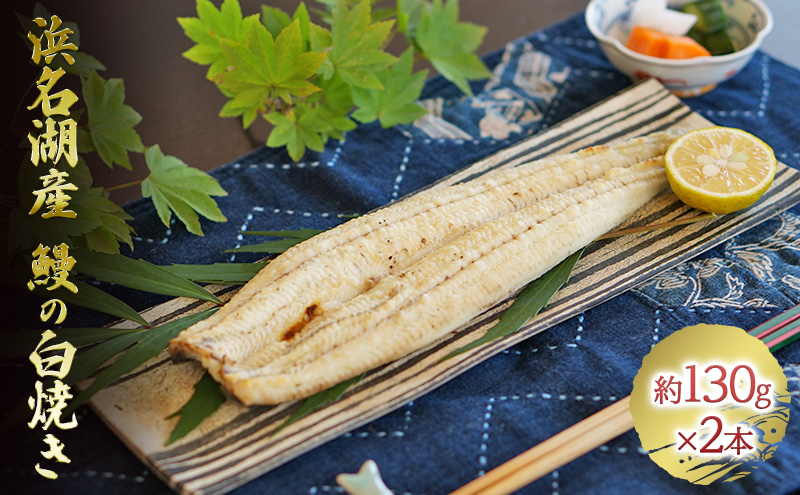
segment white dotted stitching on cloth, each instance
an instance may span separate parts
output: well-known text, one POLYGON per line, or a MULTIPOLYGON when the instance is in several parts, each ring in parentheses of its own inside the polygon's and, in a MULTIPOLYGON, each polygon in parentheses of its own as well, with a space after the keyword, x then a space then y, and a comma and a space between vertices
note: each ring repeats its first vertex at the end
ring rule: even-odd
POLYGON ((651 344, 651 348, 654 347, 659 340, 659 327, 661 323, 660 316, 660 309, 656 309, 655 312, 656 317, 655 322, 653 333, 654 333, 653 337, 653 341, 655 341, 651 344))
POLYGON ((613 448, 608 445, 602 445, 596 449, 602 452, 608 452, 621 454, 625 454, 631 452, 636 452, 642 455, 647 455, 647 452, 640 446, 635 449, 631 449, 626 446, 621 446, 613 448))
POLYGON ((391 196, 392 202, 398 198, 399 194, 400 185, 403 179, 405 173, 407 169, 407 165, 409 161, 411 151, 413 148, 414 143, 414 139, 410 138, 404 151, 403 157, 400 164, 398 173, 394 181, 393 190, 391 196))
POLYGON ((555 36, 551 37, 544 33, 538 33, 536 37, 539 41, 546 42, 551 42, 558 43, 570 46, 593 48, 597 46, 597 42, 593 39, 587 38, 578 38, 559 36, 555 36))
MULTIPOLYGON (((479 448, 478 462, 480 467, 478 471, 478 477, 486 474, 485 468, 488 464, 488 459, 486 455, 488 447, 490 424, 493 412, 494 404, 499 401, 503 401, 540 398, 547 400, 553 399, 555 395, 544 392, 539 394, 533 393, 529 393, 520 395, 500 396, 496 398, 493 397, 489 398, 486 407, 486 411, 483 416, 481 440, 479 448)), ((576 401, 584 401, 588 396, 578 394, 571 398, 576 401)), ((558 400, 565 401, 571 397, 564 394, 557 395, 558 400)), ((606 400, 613 403, 617 401, 617 397, 613 395, 606 397, 606 400)), ((600 401, 604 398, 596 394, 595 396, 591 396, 591 400, 596 401, 600 401)))
POLYGON ((347 438, 361 438, 376 437, 381 438, 392 437, 396 438, 405 436, 405 433, 409 428, 412 416, 411 409, 413 406, 414 402, 412 401, 406 405, 406 410, 404 414, 404 423, 402 430, 386 431, 377 431, 365 430, 354 432, 346 432, 343 436, 347 438))
MULTIPOLYGON (((731 311, 737 314, 743 313, 754 314, 759 314, 763 313, 768 315, 772 313, 772 309, 765 309, 758 311, 753 309, 743 310, 745 309, 722 308, 720 309, 716 309, 715 312, 722 313, 727 311, 731 311)), ((702 308, 696 308, 680 307, 680 309, 685 310, 691 312, 698 312, 709 313, 713 310, 702 308)), ((674 308, 664 308, 668 312, 674 312, 677 310, 674 308)))
POLYGON ((346 133, 339 142, 338 146, 334 151, 332 158, 325 164, 329 167, 333 167, 337 163, 343 148, 346 142, 346 133))
POLYGON ((404 423, 403 430, 408 430, 409 427, 411 423, 412 415, 412 408, 414 404, 413 400, 407 404, 405 413, 404 414, 404 423))
POLYGON ((393 431, 375 431, 365 430, 358 432, 346 432, 343 436, 347 438, 358 438, 362 439, 370 437, 386 438, 387 437, 402 437, 406 434, 402 431, 397 430, 393 431))
POLYGON ((753 117, 754 112, 747 110, 706 110, 702 113, 704 113, 708 116, 731 117, 735 117, 740 115, 744 117, 753 117))
MULTIPOLYGON (((268 211, 266 207, 256 206, 252 208, 251 212, 246 215, 244 223, 242 224, 236 237, 237 242, 235 248, 241 247, 244 240, 244 233, 240 233, 248 230, 249 224, 254 218, 254 213, 263 213, 268 211)), ((325 218, 335 217, 339 214, 334 213, 324 212, 319 213, 315 212, 301 211, 290 209, 282 209, 274 208, 270 210, 274 214, 280 214, 293 215, 305 217, 319 216, 325 218)), ((236 253, 233 253, 228 261, 233 262, 236 258, 236 253)))
MULTIPOLYGON (((524 399, 531 399, 539 397, 546 400, 550 400, 554 398, 564 401, 570 398, 570 396, 564 394, 554 395, 550 393, 543 392, 541 393, 529 393, 520 395, 500 396, 496 398, 490 398, 488 403, 492 404, 496 401, 512 401, 524 399)), ((581 401, 588 397, 585 395, 578 394, 571 397, 574 400, 581 401)), ((595 395, 593 396, 588 396, 594 401, 599 401, 603 400, 603 396, 595 395)), ((612 395, 605 398, 605 400, 613 402, 617 400, 616 396, 612 395)))
MULTIPOLYGON (((767 105, 770 93, 769 56, 762 54, 761 63, 762 91, 758 106, 759 110, 755 113, 760 119, 766 115, 767 105)), ((753 116, 753 112, 749 110, 707 110, 703 112, 708 116, 733 117, 740 115, 745 117, 749 117, 753 116)))
POLYGON ((328 492, 345 493, 345 490, 339 486, 322 485, 318 487, 317 486, 313 486, 309 488, 309 495, 313 495, 319 492, 328 492))
POLYGON ((558 495, 559 481, 558 483, 559 474, 557 470, 551 473, 553 480, 551 483, 552 492, 552 495, 558 495))
POLYGON ((485 454, 488 449, 489 430, 490 426, 489 421, 491 417, 493 406, 495 402, 495 398, 489 398, 485 413, 483 419, 484 420, 482 424, 483 431, 479 448, 480 453, 478 457, 478 462, 481 467, 478 472, 478 476, 482 476, 487 472, 482 468, 485 468, 488 462, 485 454))
MULTIPOLYGON (((85 471, 60 472, 56 471, 57 475, 60 477, 69 477, 76 478, 81 476, 92 477, 99 475, 106 479, 116 479, 122 481, 131 481, 139 483, 144 482, 148 472, 144 471, 142 475, 130 476, 124 473, 117 473, 106 471, 100 472, 90 469, 85 471)), ((4 465, 1 470, 5 474, 13 474, 19 476, 24 476, 33 475, 40 476, 34 470, 18 469, 13 469, 4 465)))
MULTIPOLYGON (((260 168, 262 167, 270 170, 275 169, 289 170, 295 168, 302 169, 308 167, 314 168, 319 166, 322 163, 319 161, 313 161, 309 162, 301 162, 277 164, 271 163, 257 163, 249 164, 246 168, 253 169, 260 168)), ((332 167, 337 163, 343 147, 346 141, 346 136, 343 136, 333 154, 332 158, 326 164, 327 166, 332 167)), ((237 162, 232 164, 232 168, 236 170, 240 170, 245 166, 242 164, 237 162)))
POLYGON ((137 236, 131 236, 131 240, 139 242, 145 242, 149 244, 166 244, 168 241, 172 233, 172 227, 175 223, 176 219, 173 216, 170 221, 170 226, 165 233, 165 237, 159 240, 152 238, 144 238, 137 236))
POLYGON ((468 140, 460 139, 436 138, 426 138, 421 141, 426 144, 437 143, 441 144, 446 143, 451 143, 461 145, 467 144, 478 145, 486 145, 484 144, 494 145, 500 143, 507 145, 511 143, 511 139, 496 140, 495 138, 486 137, 480 138, 468 140))
POLYGON ((794 159, 796 161, 800 161, 800 152, 785 153, 784 151, 784 153, 780 153, 776 156, 783 161, 787 161, 790 157, 794 159))
MULTIPOLYGON (((318 161, 314 161, 310 162, 302 162, 278 164, 270 163, 253 163, 246 166, 249 169, 265 168, 269 170, 277 169, 288 170, 294 168, 302 169, 307 167, 312 168, 317 167, 322 163, 318 161)), ((233 163, 231 167, 237 170, 243 169, 244 165, 240 163, 233 163)))
POLYGON ((580 77, 587 76, 593 78, 603 78, 609 80, 624 77, 618 71, 592 69, 588 70, 580 69, 572 69, 573 74, 580 77))
MULTIPOLYGON (((572 342, 565 344, 565 347, 573 348, 577 348, 579 343, 582 339, 581 333, 584 331, 583 323, 585 320, 584 314, 582 312, 578 317, 578 321, 579 323, 576 329, 577 333, 572 342)), ((515 349, 507 349, 501 352, 504 354, 508 354, 512 353, 516 355, 521 355, 522 351, 515 349)), ((558 348, 560 344, 549 344, 545 346, 550 350, 554 350, 558 348)), ((531 350, 532 353, 536 353, 540 350, 538 347, 531 350)))
POLYGON ((767 109, 767 101, 769 97, 770 91, 769 62, 769 57, 762 54, 762 64, 761 71, 763 82, 763 86, 761 98, 759 104, 758 117, 764 117, 767 109))

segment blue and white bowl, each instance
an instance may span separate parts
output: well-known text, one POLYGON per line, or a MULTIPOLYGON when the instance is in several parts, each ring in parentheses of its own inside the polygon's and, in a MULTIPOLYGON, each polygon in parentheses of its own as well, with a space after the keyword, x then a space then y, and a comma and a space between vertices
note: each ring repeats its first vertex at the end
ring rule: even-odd
POLYGON ((711 90, 718 84, 736 75, 750 60, 772 28, 773 22, 771 11, 759 0, 719 0, 731 23, 728 32, 737 51, 729 54, 676 60, 657 58, 632 51, 624 46, 629 30, 628 21, 632 8, 632 0, 591 0, 585 11, 585 21, 592 34, 599 42, 602 50, 610 62, 622 72, 634 79, 655 78, 680 97, 696 96, 711 90))

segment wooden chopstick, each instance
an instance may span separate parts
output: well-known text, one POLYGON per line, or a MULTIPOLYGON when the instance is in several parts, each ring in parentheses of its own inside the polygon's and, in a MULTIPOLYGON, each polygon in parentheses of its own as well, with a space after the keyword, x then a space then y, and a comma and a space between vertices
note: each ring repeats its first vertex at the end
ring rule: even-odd
MULTIPOLYGON (((633 428, 633 419, 630 413, 630 396, 628 396, 535 446, 451 493, 451 495, 507 495, 525 486, 633 428)), ((769 348, 773 352, 800 338, 800 304, 753 329, 748 333, 762 340, 769 348)))

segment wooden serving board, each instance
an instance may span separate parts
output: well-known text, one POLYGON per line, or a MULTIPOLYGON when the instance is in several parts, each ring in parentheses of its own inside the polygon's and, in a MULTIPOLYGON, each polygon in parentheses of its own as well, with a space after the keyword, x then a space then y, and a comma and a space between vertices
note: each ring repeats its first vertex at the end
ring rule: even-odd
MULTIPOLYGON (((210 495, 225 493, 327 441, 402 406, 513 345, 625 291, 651 277, 698 254, 800 202, 799 173, 780 163, 774 185, 756 205, 742 212, 721 216, 712 220, 594 243, 579 262, 569 282, 539 316, 528 322, 520 332, 442 362, 442 357, 483 335, 509 301, 481 315, 467 325, 430 346, 372 372, 345 393, 342 399, 309 415, 276 434, 270 433, 299 406, 298 402, 272 407, 245 407, 231 399, 189 436, 165 448, 164 444, 178 418, 164 419, 187 401, 204 370, 195 362, 172 363, 165 352, 93 397, 92 407, 145 464, 177 492, 210 495)), ((711 125, 652 79, 632 87, 539 134, 495 154, 430 186, 438 188, 474 177, 494 168, 508 167, 545 156, 632 137, 667 128, 691 129, 711 125)), ((644 225, 691 217, 699 214, 665 191, 632 216, 626 225, 644 225)), ((144 318, 160 323, 210 307, 181 297, 145 311, 144 318)), ((232 287, 216 286, 210 288, 226 300, 237 290, 232 287)))

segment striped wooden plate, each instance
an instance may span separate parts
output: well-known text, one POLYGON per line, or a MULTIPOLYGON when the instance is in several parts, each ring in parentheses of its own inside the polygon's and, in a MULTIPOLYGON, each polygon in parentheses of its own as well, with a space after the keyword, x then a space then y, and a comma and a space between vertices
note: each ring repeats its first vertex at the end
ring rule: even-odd
MULTIPOLYGON (((594 243, 583 256, 568 283, 541 314, 515 335, 476 348, 444 362, 440 358, 482 336, 509 303, 501 304, 431 346, 371 372, 337 402, 315 412, 273 435, 273 430, 300 405, 296 402, 273 407, 245 407, 231 399, 189 436, 168 447, 163 446, 178 418, 164 419, 187 401, 204 370, 195 362, 172 363, 165 352, 95 396, 91 403, 97 412, 142 461, 179 493, 216 494, 227 492, 325 442, 408 403, 507 348, 616 295, 673 266, 700 253, 800 202, 797 180, 800 173, 781 164, 773 187, 756 205, 744 211, 702 222, 594 243)), ((530 160, 670 128, 691 129, 711 125, 653 80, 634 86, 537 135, 493 155, 430 186, 438 188, 475 177, 491 169, 510 167, 530 160)), ((655 198, 627 221, 629 226, 659 223, 698 215, 667 191, 655 198)), ((150 321, 160 323, 209 307, 196 301, 180 298, 147 310, 142 315, 150 321)), ((218 286, 211 289, 227 300, 237 288, 218 286)))

